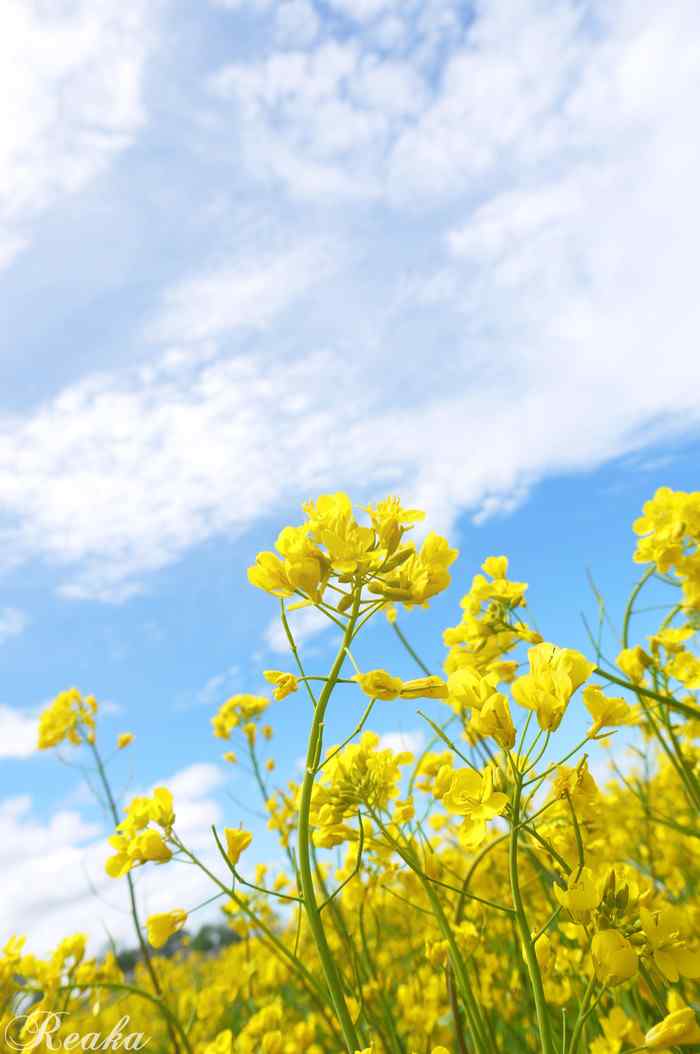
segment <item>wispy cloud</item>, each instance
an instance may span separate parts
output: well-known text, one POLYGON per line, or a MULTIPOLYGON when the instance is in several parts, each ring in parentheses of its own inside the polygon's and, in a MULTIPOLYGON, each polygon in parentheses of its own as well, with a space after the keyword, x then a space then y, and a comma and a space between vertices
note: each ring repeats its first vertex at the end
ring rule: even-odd
POLYGON ((5 266, 28 244, 32 221, 58 199, 80 191, 118 155, 130 146, 146 119, 143 97, 143 67, 155 43, 155 30, 161 4, 138 0, 126 6, 116 0, 79 0, 75 3, 46 5, 27 0, 5 0, 0 18, 0 63, 4 72, 4 92, 6 103, 0 135, 0 267, 5 266))
POLYGON ((406 732, 397 731, 384 733, 380 737, 378 748, 382 750, 387 749, 397 752, 409 752, 417 756, 425 745, 425 734, 420 730, 415 730, 406 732))
MULTIPOLYGON (((254 16, 249 58, 200 74, 196 150, 212 155, 262 221, 231 247, 235 221, 220 238, 215 214, 206 248, 153 287, 136 340, 116 364, 59 386, 42 403, 0 420, 0 559, 5 567, 41 559, 57 570, 63 596, 120 601, 148 587, 149 577, 210 537, 239 535, 278 510, 324 489, 346 487, 362 500, 394 489, 429 509, 431 526, 448 530, 465 510, 478 522, 513 510, 549 474, 582 471, 661 441, 699 434, 700 363, 693 347, 700 320, 693 268, 700 231, 696 199, 700 146, 688 133, 700 84, 700 62, 693 44, 700 29, 697 4, 620 4, 614 18, 593 1, 587 16, 574 0, 477 3, 467 18, 457 2, 345 4, 305 4, 319 22, 318 35, 304 45, 278 35, 279 4, 219 4, 218 20, 254 16), (90 516, 74 516, 89 493, 90 516), (665 71, 653 91, 648 70, 665 71)), ((129 128, 141 127, 140 94, 132 92, 120 110, 129 128)))
POLYGON ((36 717, 6 705, 0 704, 0 758, 13 759, 26 759, 36 752, 38 726, 36 717))
MULTIPOLYGON (((307 607, 294 611, 288 612, 288 620, 297 648, 306 645, 310 641, 330 629, 333 625, 326 615, 314 607, 307 607)), ((280 654, 290 654, 290 646, 280 618, 276 615, 268 624, 264 633, 264 639, 267 646, 271 651, 280 654)))
POLYGON ((0 610, 0 644, 9 639, 22 634, 29 623, 29 618, 26 613, 18 609, 8 607, 0 610))
POLYGON ((263 329, 309 290, 330 276, 337 267, 337 254, 331 247, 320 242, 310 242, 272 253, 232 262, 184 281, 176 287, 166 292, 156 318, 147 326, 146 335, 150 340, 175 343, 204 340, 238 329, 263 329))
MULTIPOLYGON (((125 884, 106 877, 103 863, 111 851, 106 841, 108 832, 95 823, 86 821, 76 809, 62 809, 44 821, 35 811, 29 794, 0 801, 0 894, 6 907, 4 921, 7 932, 26 932, 30 949, 41 954, 51 948, 67 932, 89 932, 93 952, 107 942, 107 931, 119 943, 129 946, 134 943, 125 884)), ((216 765, 196 764, 175 773, 165 782, 174 793, 178 833, 185 843, 196 848, 201 858, 216 867, 209 826, 222 818, 215 794, 224 777, 216 765)), ((171 868, 165 886, 158 866, 136 871, 138 898, 144 914, 169 909, 174 902, 190 909, 212 894, 209 880, 195 868, 171 868)))
POLYGON ((179 710, 186 710, 193 706, 200 707, 212 707, 222 702, 225 696, 231 693, 240 675, 240 666, 232 665, 225 670, 208 678, 202 688, 191 697, 182 696, 176 701, 175 708, 179 710))

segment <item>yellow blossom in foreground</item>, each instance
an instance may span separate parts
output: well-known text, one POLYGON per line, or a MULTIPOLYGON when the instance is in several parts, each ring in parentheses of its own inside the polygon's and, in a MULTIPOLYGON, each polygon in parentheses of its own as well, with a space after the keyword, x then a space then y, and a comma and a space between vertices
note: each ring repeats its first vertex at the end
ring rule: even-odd
POLYGON ((117 748, 121 750, 127 747, 132 743, 134 739, 134 735, 130 732, 126 732, 120 734, 117 739, 117 748))
MULTIPOLYGON (((504 811, 508 801, 506 794, 493 790, 493 773, 490 767, 481 774, 469 768, 460 769, 449 775, 447 785, 441 796, 441 801, 446 811, 465 817, 459 832, 460 840, 467 848, 475 848, 480 845, 486 835, 486 823, 504 811)), ((438 786, 440 781, 440 773, 437 774, 438 786)))
POLYGON ((595 664, 590 662, 580 653, 572 649, 559 648, 552 644, 544 642, 528 650, 530 672, 516 679, 511 686, 512 695, 520 705, 535 711, 541 728, 546 731, 554 731, 558 728, 570 699, 579 686, 589 677, 595 668, 595 664))
POLYGON ((700 1030, 693 1009, 686 1007, 669 1014, 659 1023, 647 1032, 644 1041, 645 1048, 656 1050, 675 1045, 688 1045, 700 1043, 700 1030))
POLYGON ((583 691, 583 701, 593 720, 589 735, 594 737, 603 727, 614 727, 628 725, 635 721, 635 712, 622 697, 607 697, 598 685, 587 685, 583 691))
POLYGON ((170 834, 175 820, 172 795, 166 787, 156 787, 151 796, 136 796, 127 807, 125 818, 117 827, 113 836, 108 839, 109 843, 117 852, 105 862, 105 869, 112 878, 122 877, 134 867, 148 862, 165 863, 171 859, 172 854, 160 832, 148 825, 154 823, 161 828, 167 838, 170 834))
POLYGON ((516 731, 512 719, 508 701, 505 696, 499 693, 493 693, 480 709, 473 711, 469 727, 482 737, 491 736, 502 748, 510 750, 515 745, 516 731))
POLYGON ((234 829, 226 828, 224 831, 227 847, 227 855, 230 862, 235 866, 243 852, 252 843, 252 834, 242 829, 234 829))
POLYGON ((352 679, 358 683, 363 692, 371 698, 387 701, 397 698, 401 692, 403 685, 402 679, 393 676, 383 669, 376 669, 365 673, 355 675, 352 679))
POLYGON ((450 673, 447 682, 450 704, 457 714, 467 709, 480 710, 497 692, 498 676, 491 673, 484 675, 472 667, 462 667, 450 673))
POLYGON ((147 862, 164 863, 168 862, 172 856, 171 850, 167 846, 159 833, 151 828, 131 837, 121 834, 115 834, 108 839, 109 844, 116 850, 115 854, 106 860, 105 867, 107 874, 114 878, 122 877, 134 867, 147 862))
POLYGON ((428 676, 409 680, 403 682, 399 693, 401 698, 407 699, 420 698, 447 698, 448 693, 447 684, 442 678, 435 676, 428 676))
POLYGON ((172 935, 181 930, 187 920, 187 912, 182 909, 174 909, 166 913, 156 914, 149 917, 146 922, 148 939, 152 946, 156 948, 162 947, 172 935))

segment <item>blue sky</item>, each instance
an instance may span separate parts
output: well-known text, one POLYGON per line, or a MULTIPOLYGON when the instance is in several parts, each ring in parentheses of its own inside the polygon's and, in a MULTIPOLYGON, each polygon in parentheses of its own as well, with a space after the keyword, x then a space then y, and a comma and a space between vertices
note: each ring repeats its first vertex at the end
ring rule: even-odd
MULTIPOLYGON (((2 894, 11 929, 26 930, 40 949, 69 929, 87 926, 99 944, 103 918, 118 937, 127 933, 120 890, 100 878, 104 831, 77 770, 31 752, 37 711, 56 692, 73 683, 105 700, 104 737, 131 728, 137 742, 115 761, 115 782, 126 792, 170 780, 186 832, 245 819, 226 793, 247 798, 246 777, 222 767, 208 718, 229 693, 261 690, 260 669, 288 664, 276 647, 275 603, 246 584, 244 569, 317 492, 345 488, 361 503, 397 491, 461 549, 451 592, 403 623, 433 668, 441 663, 440 630, 458 620, 458 601, 485 555, 508 553, 515 577, 529 581, 532 613, 548 639, 585 649, 580 610, 595 614, 584 571, 588 566, 618 614, 635 575, 631 522, 659 484, 695 490, 700 433, 700 309, 696 288, 698 143, 690 133, 700 80, 697 5, 561 0, 498 0, 470 5, 452 0, 221 0, 212 3, 10 0, 0 16, 9 101, 0 130, 0 394, 0 853, 9 853, 2 894)), ((280 775, 292 775, 304 747, 298 698, 275 707, 280 775)), ((363 663, 409 673, 410 663, 382 622, 357 650, 363 663)), ((192 906, 199 891, 171 876, 141 883, 148 907, 192 906)), ((398 702, 381 709, 374 724, 380 732, 417 734, 420 719, 398 702)), ((309 659, 322 670, 333 648, 332 634, 308 634, 309 659)), ((346 732, 356 703, 346 695, 334 731, 346 732)), ((274 861, 276 849, 260 831, 260 857, 274 861)), ((575 736, 581 720, 574 711, 563 735, 575 736)))

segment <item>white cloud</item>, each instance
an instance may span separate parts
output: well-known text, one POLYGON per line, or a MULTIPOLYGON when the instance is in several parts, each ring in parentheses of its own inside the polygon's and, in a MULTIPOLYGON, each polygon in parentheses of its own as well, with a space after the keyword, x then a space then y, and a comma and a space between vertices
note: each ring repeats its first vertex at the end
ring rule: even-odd
POLYGON ((306 48, 312 44, 319 33, 321 21, 312 4, 307 0, 283 0, 277 7, 275 13, 276 20, 275 27, 276 39, 281 46, 306 48))
POLYGON ((329 0, 330 7, 355 20, 362 22, 372 19, 396 7, 396 3, 388 2, 388 0, 329 0))
POLYGON ((413 730, 415 731, 403 732, 399 731, 385 733, 381 735, 377 749, 384 750, 388 749, 397 752, 409 752, 417 756, 424 749, 426 740, 422 730, 413 730))
POLYGON ((25 629, 29 623, 27 615, 19 609, 8 607, 0 610, 0 644, 14 636, 20 635, 25 629))
MULTIPOLYGON (((134 941, 129 914, 125 880, 112 880, 104 873, 104 861, 111 851, 105 840, 110 830, 86 821, 74 810, 61 810, 45 821, 35 815, 29 795, 0 801, 0 895, 4 903, 3 924, 4 938, 15 932, 28 934, 28 949, 44 954, 69 933, 86 932, 93 952, 106 942, 108 932, 122 945, 133 946, 134 941)), ((196 849, 204 860, 223 876, 209 828, 221 820, 221 812, 214 796, 224 776, 214 765, 200 764, 191 766, 163 782, 173 790, 176 813, 176 830, 186 845, 196 849)), ((170 862, 166 872, 151 864, 134 872, 142 916, 178 905, 190 910, 215 892, 209 880, 193 867, 170 862)))
MULTIPOLYGON (((311 607, 307 607, 294 611, 288 611, 288 621, 296 644, 299 649, 311 640, 328 630, 333 628, 333 623, 318 609, 311 607)), ((264 639, 268 648, 275 653, 291 655, 288 641, 280 617, 276 615, 268 624, 264 633, 264 639)))
MULTIPOLYGON (((203 686, 196 694, 194 701, 196 706, 210 707, 218 704, 223 701, 224 696, 230 692, 240 675, 240 668, 236 665, 232 665, 225 670, 209 678, 203 686)), ((186 709, 188 704, 184 700, 180 700, 175 708, 186 709)))
POLYGON ((6 705, 0 704, 0 758, 24 759, 29 757, 35 753, 36 749, 38 727, 36 718, 6 705))
POLYGON ((694 28, 700 28, 697 5, 622 4, 614 21, 599 7, 596 33, 573 2, 521 0, 514 6, 498 1, 476 7, 474 21, 457 30, 451 4, 435 24, 447 45, 437 67, 425 58, 434 40, 417 5, 393 13, 411 25, 415 49, 380 63, 365 31, 325 38, 311 53, 270 49, 261 60, 222 70, 213 81, 222 103, 265 154, 254 175, 266 181, 280 149, 302 180, 333 193, 332 204, 297 205, 262 248, 249 244, 188 274, 160 296, 147 332, 174 345, 154 350, 141 367, 87 374, 40 405, 0 420, 0 559, 4 567, 38 559, 60 568, 63 595, 118 600, 143 589, 150 575, 212 536, 231 538, 317 492, 344 486, 360 500, 393 490, 428 509, 430 526, 448 531, 464 509, 478 521, 512 510, 545 475, 586 470, 665 440, 698 434, 700 360, 693 350, 700 312, 694 277, 700 221, 696 200, 700 145, 687 133, 700 80, 694 28), (364 208, 339 196, 346 190, 388 198, 397 211, 364 208), (663 87, 651 92, 640 70, 665 68, 663 87), (75 517, 90 495, 90 515, 75 517), (421 113, 406 112, 413 97, 421 113))
POLYGON ((265 257, 239 261, 185 281, 166 293, 157 317, 147 328, 147 337, 152 340, 167 342, 203 341, 240 328, 264 329, 281 313, 324 278, 328 277, 337 266, 337 260, 331 248, 320 243, 307 243, 265 257))
POLYGON ((131 144, 146 120, 141 89, 145 61, 154 44, 155 19, 161 4, 139 0, 126 6, 118 0, 78 0, 70 4, 49 5, 32 0, 5 0, 2 10, 2 31, 0 35, 0 66, 4 72, 4 102, 0 136, 0 266, 5 265, 27 244, 24 228, 57 199, 80 190, 131 144))

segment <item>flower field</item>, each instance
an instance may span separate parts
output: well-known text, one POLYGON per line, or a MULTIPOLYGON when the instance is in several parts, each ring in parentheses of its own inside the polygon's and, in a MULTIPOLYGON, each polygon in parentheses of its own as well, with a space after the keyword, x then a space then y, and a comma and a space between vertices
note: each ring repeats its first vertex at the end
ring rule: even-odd
MULTIPOLYGON (((206 862, 178 835, 178 803, 166 786, 121 805, 114 796, 100 738, 99 701, 72 688, 60 693, 41 716, 38 748, 84 751, 114 823, 106 869, 112 882, 128 884, 138 954, 134 967, 119 963, 116 953, 87 958, 85 935, 68 935, 47 959, 37 958, 19 934, 0 953, 0 1040, 8 1050, 142 1049, 173 1054, 599 1054, 700 1049, 700 749, 700 665, 696 645, 700 619, 700 495, 661 489, 648 501, 634 526, 639 574, 612 655, 593 632, 587 654, 542 637, 527 621, 526 583, 512 579, 506 556, 488 556, 476 570, 456 624, 444 630, 445 658, 440 676, 424 667, 400 625, 404 609, 424 606, 449 587, 457 550, 430 530, 415 544, 411 532, 425 515, 391 498, 362 510, 340 492, 305 504, 303 524, 286 528, 248 571, 249 582, 277 605, 289 645, 287 669, 262 671, 269 694, 231 696, 213 719, 213 738, 223 740, 230 764, 245 760, 254 776, 247 791, 279 840, 284 867, 273 873, 255 861, 256 841, 242 823, 210 832, 218 866, 206 862), (233 939, 213 952, 194 949, 186 938, 192 906, 174 903, 168 913, 141 917, 134 879, 140 868, 157 868, 167 886, 168 870, 182 861, 205 871, 233 939), (374 618, 387 618, 417 667, 408 681, 386 669, 360 670, 353 653, 354 642, 374 618), (373 710, 397 698, 418 709, 431 741, 416 755, 386 748, 372 729, 373 710), (293 705, 308 728, 305 766, 298 780, 277 782, 273 759, 275 707, 293 705), (286 612, 312 604, 332 622, 338 649, 330 670, 314 669, 295 641, 286 612), (631 619, 658 585, 667 597, 652 635, 631 639, 631 619), (325 727, 340 685, 356 706, 345 710, 345 740, 328 743, 325 727), (588 729, 572 749, 561 728, 570 708, 587 714, 588 729), (619 729, 637 745, 636 761, 622 763, 614 749, 619 729), (610 778, 594 778, 609 756, 610 778)), ((131 737, 124 733, 117 746, 127 751, 131 737)))

